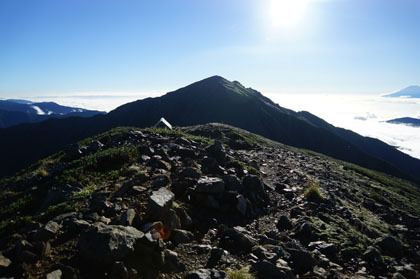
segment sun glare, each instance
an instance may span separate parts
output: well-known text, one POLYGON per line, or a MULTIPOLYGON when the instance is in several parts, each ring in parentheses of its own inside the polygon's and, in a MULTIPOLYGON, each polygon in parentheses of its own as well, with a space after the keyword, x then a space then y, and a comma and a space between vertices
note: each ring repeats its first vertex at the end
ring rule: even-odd
POLYGON ((308 4, 308 0, 270 0, 268 8, 269 10, 269 16, 270 24, 272 28, 289 27, 295 25, 303 18, 304 12, 308 4))

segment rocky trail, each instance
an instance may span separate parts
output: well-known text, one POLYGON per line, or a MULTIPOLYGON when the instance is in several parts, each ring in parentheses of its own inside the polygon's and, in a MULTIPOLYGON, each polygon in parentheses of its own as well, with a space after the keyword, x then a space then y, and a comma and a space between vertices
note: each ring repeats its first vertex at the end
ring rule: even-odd
POLYGON ((184 278, 188 279, 261 278, 420 278, 420 193, 418 185, 332 159, 312 152, 291 148, 226 125, 209 124, 173 131, 146 129, 122 128, 88 139, 40 162, 13 177, 0 181, 0 212, 0 278, 184 278))

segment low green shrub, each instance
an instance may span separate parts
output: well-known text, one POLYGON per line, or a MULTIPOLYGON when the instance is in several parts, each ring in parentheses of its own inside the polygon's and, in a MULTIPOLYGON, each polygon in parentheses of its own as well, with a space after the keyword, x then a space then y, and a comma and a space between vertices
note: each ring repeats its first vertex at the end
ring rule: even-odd
POLYGON ((311 184, 305 191, 304 194, 306 198, 310 201, 317 202, 323 201, 324 199, 324 198, 321 194, 319 187, 315 184, 311 184))
POLYGON ((232 270, 228 271, 228 274, 227 278, 230 279, 255 279, 256 277, 250 272, 248 267, 244 267, 238 270, 232 270))

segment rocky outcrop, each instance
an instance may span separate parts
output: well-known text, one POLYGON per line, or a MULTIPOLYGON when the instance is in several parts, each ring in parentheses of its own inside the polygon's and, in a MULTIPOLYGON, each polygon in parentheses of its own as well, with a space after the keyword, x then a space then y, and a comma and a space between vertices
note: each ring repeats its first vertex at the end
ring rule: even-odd
MULTIPOLYGON (((0 198, 0 216, 9 229, 0 236, 0 274, 17 278, 188 278, 208 279, 237 278, 238 274, 247 278, 416 278, 419 274, 420 244, 418 220, 420 209, 414 201, 420 197, 420 192, 411 184, 352 166, 265 141, 235 129, 211 126, 189 128, 193 135, 177 131, 157 133, 157 131, 129 129, 104 135, 83 143, 83 152, 57 156, 54 167, 48 170, 51 175, 41 178, 23 174, 8 184, 10 207, 17 208, 15 212, 7 211, 6 198, 0 198), (217 139, 202 138, 203 133, 217 139), (310 195, 317 195, 320 199, 312 199, 310 195)), ((49 160, 43 167, 51 165, 49 160)))

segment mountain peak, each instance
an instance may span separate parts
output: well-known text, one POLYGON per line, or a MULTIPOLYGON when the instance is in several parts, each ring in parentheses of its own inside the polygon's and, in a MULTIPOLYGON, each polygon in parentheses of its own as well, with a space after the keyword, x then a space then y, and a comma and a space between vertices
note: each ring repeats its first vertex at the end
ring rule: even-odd
POLYGON ((420 86, 415 85, 411 85, 401 90, 384 96, 385 97, 401 97, 416 98, 420 98, 420 86))

